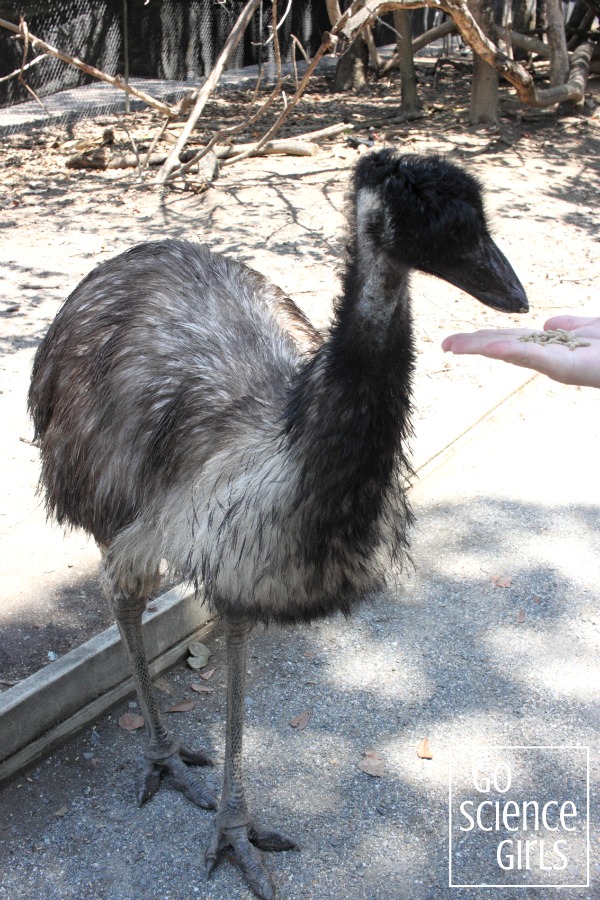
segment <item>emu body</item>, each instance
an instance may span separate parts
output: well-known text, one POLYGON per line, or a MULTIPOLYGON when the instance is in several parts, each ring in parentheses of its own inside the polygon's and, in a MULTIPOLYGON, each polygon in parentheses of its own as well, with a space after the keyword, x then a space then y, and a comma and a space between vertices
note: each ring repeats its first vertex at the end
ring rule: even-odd
POLYGON ((527 309, 525 294, 509 264, 489 236, 477 183, 465 173, 437 159, 399 158, 385 151, 362 158, 355 173, 350 206, 350 240, 341 295, 327 336, 321 337, 287 296, 257 273, 200 245, 168 240, 139 246, 96 268, 73 292, 55 319, 35 357, 29 402, 42 457, 41 483, 49 511, 60 522, 85 528, 103 548, 103 577, 131 662, 148 732, 145 769, 138 793, 141 803, 153 794, 164 776, 200 806, 216 807, 216 798, 186 766, 208 764, 208 758, 179 747, 164 727, 152 694, 141 634, 141 615, 147 593, 156 585, 159 563, 202 586, 207 601, 226 622, 229 672, 225 776, 214 839, 206 854, 209 873, 228 847, 258 896, 274 897, 271 879, 254 847, 283 850, 294 845, 277 834, 259 831, 251 823, 244 797, 241 769, 245 653, 248 633, 255 622, 298 622, 349 609, 383 580, 391 560, 402 560, 412 516, 406 494, 411 385, 414 356, 409 293, 409 269, 418 268, 455 282, 489 305, 515 311, 527 309))

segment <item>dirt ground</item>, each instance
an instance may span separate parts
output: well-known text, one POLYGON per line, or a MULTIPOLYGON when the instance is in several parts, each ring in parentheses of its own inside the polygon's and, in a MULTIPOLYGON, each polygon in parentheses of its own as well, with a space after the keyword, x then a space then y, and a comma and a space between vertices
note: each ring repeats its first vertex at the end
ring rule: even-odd
MULTIPOLYGON (((113 152, 146 149, 160 124, 154 114, 144 111, 126 119, 111 116, 5 136, 0 139, 0 422, 0 536, 0 689, 6 688, 107 626, 113 620, 96 584, 98 553, 83 533, 66 534, 48 523, 35 489, 39 462, 24 404, 33 352, 65 297, 94 265, 141 241, 167 237, 198 239, 259 269, 288 291, 318 324, 325 325, 337 286, 337 269, 343 250, 344 199, 351 167, 365 146, 353 146, 346 136, 323 142, 312 157, 271 156, 222 167, 218 180, 206 189, 196 183, 161 194, 129 170, 79 171, 66 168, 65 161, 74 152, 101 142, 106 127, 114 130, 113 152)), ((590 81, 591 99, 585 115, 559 117, 553 112, 524 112, 506 90, 500 128, 476 130, 467 126, 467 88, 463 74, 445 67, 435 83, 431 66, 421 67, 421 93, 426 105, 426 117, 407 124, 398 120, 398 85, 394 77, 376 84, 363 96, 336 97, 325 78, 318 78, 279 137, 302 133, 340 122, 353 123, 352 136, 410 153, 442 153, 465 166, 483 181, 494 231, 528 291, 532 311, 526 322, 538 326, 555 311, 595 309, 592 291, 598 272, 600 117, 593 100, 600 101, 600 81, 590 81)), ((509 321, 436 280, 416 275, 413 288, 419 353, 415 453, 418 468, 522 382, 524 373, 507 372, 481 361, 458 365, 444 358, 438 346, 445 333, 509 321)), ((237 91, 210 102, 196 139, 203 141, 221 124, 239 120, 249 102, 248 95, 237 91)))

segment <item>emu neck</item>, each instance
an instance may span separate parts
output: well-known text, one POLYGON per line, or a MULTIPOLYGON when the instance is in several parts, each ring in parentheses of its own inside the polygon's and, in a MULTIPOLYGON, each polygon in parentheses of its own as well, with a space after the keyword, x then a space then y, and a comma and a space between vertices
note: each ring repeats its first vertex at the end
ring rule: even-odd
POLYGON ((337 529, 350 527, 360 540, 380 514, 386 494, 392 487, 395 472, 404 457, 404 441, 410 432, 409 414, 414 353, 412 339, 407 270, 386 264, 384 258, 368 257, 363 250, 351 254, 344 279, 344 293, 338 304, 328 339, 299 375, 287 408, 287 431, 301 470, 300 490, 315 497, 321 533, 315 540, 328 540, 337 529))

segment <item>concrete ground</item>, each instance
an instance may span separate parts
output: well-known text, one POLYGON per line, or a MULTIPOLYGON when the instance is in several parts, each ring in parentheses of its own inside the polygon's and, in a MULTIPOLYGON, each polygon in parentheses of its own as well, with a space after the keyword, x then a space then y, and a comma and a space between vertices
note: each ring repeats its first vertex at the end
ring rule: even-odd
MULTIPOLYGON (((420 472, 411 495, 417 518, 412 544, 414 569, 390 573, 390 587, 347 621, 337 618, 309 627, 255 631, 250 649, 245 756, 247 790, 257 820, 292 836, 302 849, 267 858, 282 900, 501 898, 520 900, 525 896, 545 900, 560 887, 566 900, 600 898, 598 601, 600 592, 598 473, 600 391, 563 387, 500 364, 443 358, 438 343, 447 331, 506 321, 433 280, 416 278, 414 288, 419 348, 415 456, 420 472), (513 814, 523 800, 551 810, 545 831, 532 820, 495 827, 492 805, 469 831, 466 813, 488 800, 513 814), (427 736, 433 758, 420 759, 415 749, 427 736), (294 729, 289 722, 308 712, 307 727, 294 729), (374 776, 359 767, 365 760, 376 767, 374 776)), ((64 272, 73 285, 99 258, 152 235, 195 235, 269 273, 322 322, 336 286, 330 260, 339 253, 341 214, 350 159, 346 147, 305 161, 250 161, 202 198, 176 196, 161 206, 147 193, 111 206, 100 180, 86 179, 75 215, 51 192, 30 206, 16 206, 0 252, 8 279, 7 300, 22 298, 25 280, 38 318, 24 315, 5 370, 14 377, 2 400, 10 421, 10 460, 23 453, 24 484, 32 486, 36 465, 32 448, 18 441, 27 371, 34 345, 65 292, 64 272), (19 270, 10 242, 16 226, 28 240, 28 255, 19 270)), ((11 900, 90 898, 125 900, 251 897, 238 872, 225 862, 207 883, 202 867, 214 817, 165 788, 141 810, 134 803, 133 782, 143 738, 118 726, 121 715, 137 710, 131 697, 32 768, 11 779, 0 791, 0 898, 11 900)), ((566 175, 559 173, 547 193, 545 151, 522 160, 517 151, 467 162, 491 187, 490 201, 500 242, 526 284, 535 313, 525 324, 537 324, 554 309, 580 308, 594 298, 583 272, 595 272, 594 231, 573 216, 566 175), (569 278, 577 245, 579 283, 569 278)), ((222 637, 217 629, 210 640, 212 676, 202 684, 213 690, 193 693, 199 676, 182 663, 156 681, 163 707, 193 698, 194 709, 170 714, 173 729, 189 744, 208 749, 218 765, 211 776, 218 787, 224 750, 225 670, 222 637)), ((54 551, 42 546, 43 521, 28 512, 27 523, 45 561, 54 551)), ((28 570, 13 573, 30 580, 32 597, 46 575, 37 571, 37 545, 28 570)), ((426 138, 412 150, 440 149, 426 138)), ((7 489, 16 491, 15 478, 5 471, 7 489)), ((84 571, 91 549, 81 548, 84 571)))

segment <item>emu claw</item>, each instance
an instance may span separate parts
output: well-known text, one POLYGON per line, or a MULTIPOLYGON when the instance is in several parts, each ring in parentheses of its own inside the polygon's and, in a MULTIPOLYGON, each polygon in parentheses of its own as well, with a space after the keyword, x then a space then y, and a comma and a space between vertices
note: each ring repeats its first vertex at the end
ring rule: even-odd
POLYGON ((171 787, 183 793, 190 801, 204 809, 217 809, 218 804, 215 794, 206 785, 203 779, 190 772, 187 766, 213 765, 212 761, 202 753, 198 753, 182 748, 166 757, 156 760, 146 759, 140 780, 137 787, 137 801, 140 806, 149 800, 158 790, 163 777, 171 787))
POLYGON ((213 761, 202 752, 200 751, 192 751, 180 745, 179 752, 179 756, 184 763, 189 766, 208 766, 212 767, 214 765, 213 761))
POLYGON ((260 850, 267 852, 279 852, 299 849, 298 845, 286 837, 281 835, 277 832, 272 832, 255 826, 251 824, 248 827, 248 837, 251 843, 260 850))
POLYGON ((242 825, 231 828, 221 828, 217 825, 205 856, 206 874, 208 879, 224 856, 239 867, 248 885, 261 900, 276 900, 275 888, 272 878, 263 863, 259 849, 272 852, 296 849, 296 844, 278 833, 256 828, 252 825, 242 825))

